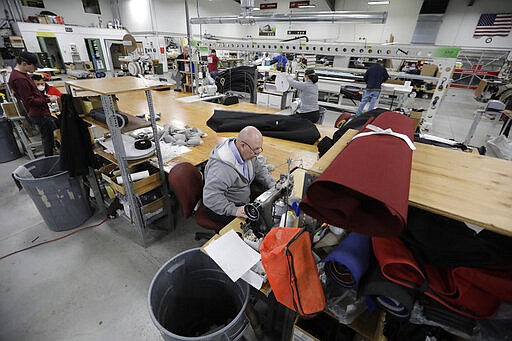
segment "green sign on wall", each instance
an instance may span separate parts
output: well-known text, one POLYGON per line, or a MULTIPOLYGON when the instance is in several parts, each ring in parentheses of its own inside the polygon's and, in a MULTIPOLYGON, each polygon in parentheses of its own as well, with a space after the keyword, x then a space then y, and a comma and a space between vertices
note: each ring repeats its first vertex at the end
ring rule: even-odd
POLYGON ((434 52, 434 57, 441 58, 457 58, 461 48, 457 47, 439 47, 441 48, 437 48, 434 52))

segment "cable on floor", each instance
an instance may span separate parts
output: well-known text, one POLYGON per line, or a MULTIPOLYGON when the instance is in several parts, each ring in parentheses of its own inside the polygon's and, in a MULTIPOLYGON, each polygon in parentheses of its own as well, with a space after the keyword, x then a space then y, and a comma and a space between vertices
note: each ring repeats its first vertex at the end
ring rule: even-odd
POLYGON ((82 227, 64 235, 53 239, 42 242, 10 253, 1 257, 0 256, 0 260, 2 260, 8 257, 16 254, 36 247, 42 245, 46 244, 63 239, 76 233, 84 230, 102 225, 107 219, 107 217, 100 222, 96 224, 88 226, 82 227))

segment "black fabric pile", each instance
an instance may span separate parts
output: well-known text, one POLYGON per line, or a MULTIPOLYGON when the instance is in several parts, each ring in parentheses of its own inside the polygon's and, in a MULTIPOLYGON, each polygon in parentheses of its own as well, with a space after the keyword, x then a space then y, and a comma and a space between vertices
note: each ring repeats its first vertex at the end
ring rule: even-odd
POLYGON ((256 66, 241 66, 239 67, 231 68, 220 72, 215 79, 216 85, 220 93, 224 93, 229 90, 248 93, 251 97, 251 103, 256 103, 255 94, 255 87, 256 79, 255 81, 256 70, 256 66))
POLYGON ((448 268, 460 266, 493 269, 512 269, 512 238, 498 234, 488 230, 483 230, 477 234, 472 230, 466 227, 465 223, 461 222, 413 207, 409 205, 408 225, 400 237, 411 251, 424 262, 440 268, 448 268))
POLYGON ((238 132, 245 127, 251 125, 259 129, 264 136, 299 142, 309 144, 313 144, 319 139, 320 135, 319 131, 311 121, 299 118, 281 115, 261 114, 246 112, 220 110, 216 109, 213 115, 207 122, 208 127, 217 132, 238 132))
POLYGON ((357 117, 352 118, 334 133, 332 138, 325 137, 318 143, 318 147, 319 157, 323 156, 343 135, 350 129, 360 130, 369 118, 376 117, 385 112, 390 110, 379 108, 377 108, 370 111, 363 113, 357 117))

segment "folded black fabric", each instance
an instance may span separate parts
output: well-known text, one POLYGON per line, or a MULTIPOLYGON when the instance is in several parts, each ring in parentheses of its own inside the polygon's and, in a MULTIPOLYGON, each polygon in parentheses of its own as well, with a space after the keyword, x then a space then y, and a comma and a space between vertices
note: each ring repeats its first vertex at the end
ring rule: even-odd
POLYGON ((460 331, 468 335, 473 335, 475 328, 476 324, 476 320, 462 315, 455 312, 445 307, 434 300, 426 296, 422 296, 419 301, 423 308, 423 313, 425 318, 440 325, 452 328, 460 331))
POLYGON ((245 127, 251 125, 259 129, 264 136, 299 142, 309 144, 313 144, 320 138, 320 133, 314 124, 308 120, 281 115, 261 114, 247 112, 220 110, 216 108, 211 118, 207 122, 207 126, 217 132, 238 132, 245 127))
POLYGON ((387 315, 383 333, 388 341, 425 341, 429 337, 438 341, 447 341, 453 339, 452 335, 442 329, 443 328, 421 324, 412 324, 407 320, 395 318, 387 315))
POLYGON ((410 206, 408 212, 407 227, 400 236, 407 247, 420 255, 424 262, 442 268, 456 267, 460 266, 484 268, 512 267, 512 238, 501 235, 485 229, 478 234, 467 227, 464 223, 410 206))
POLYGON ((401 318, 408 318, 413 307, 415 298, 415 293, 412 289, 399 285, 388 280, 381 274, 380 267, 375 263, 367 272, 366 276, 362 280, 359 292, 361 295, 368 296, 382 309, 395 316, 401 318))

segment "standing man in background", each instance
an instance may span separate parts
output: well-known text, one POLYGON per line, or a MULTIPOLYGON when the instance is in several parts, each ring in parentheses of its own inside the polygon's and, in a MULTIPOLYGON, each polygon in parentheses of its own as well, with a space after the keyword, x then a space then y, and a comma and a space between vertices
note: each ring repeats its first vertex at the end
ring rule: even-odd
POLYGON ((180 79, 180 84, 176 87, 175 91, 181 91, 180 87, 186 85, 187 75, 184 71, 190 71, 188 65, 187 66, 189 57, 188 52, 188 46, 183 46, 183 48, 182 53, 177 56, 177 62, 178 70, 180 73, 181 77, 177 78, 180 79))
POLYGON ((288 60, 284 52, 281 52, 281 53, 273 58, 270 64, 276 64, 276 70, 279 71, 285 72, 286 71, 286 67, 288 60))
POLYGON ((216 55, 216 50, 212 48, 211 53, 207 58, 208 65, 207 63, 207 65, 208 71, 213 79, 217 76, 219 72, 218 69, 218 64, 220 63, 222 67, 222 64, 219 59, 216 55))
POLYGON ((362 97, 361 102, 358 108, 355 116, 357 117, 362 113, 367 102, 370 101, 368 111, 373 110, 378 99, 381 91, 381 84, 390 78, 384 66, 384 63, 382 59, 378 59, 377 63, 370 67, 366 72, 364 76, 364 79, 366 83, 366 88, 362 97))
POLYGON ((53 156, 54 142, 53 132, 55 126, 49 110, 48 103, 52 102, 56 102, 58 97, 53 95, 46 95, 38 89, 36 85, 28 73, 34 73, 38 65, 38 59, 36 55, 30 52, 22 51, 17 59, 17 63, 10 76, 8 86, 13 90, 18 101, 23 103, 24 108, 26 109, 29 121, 37 125, 41 133, 45 156, 53 156))

